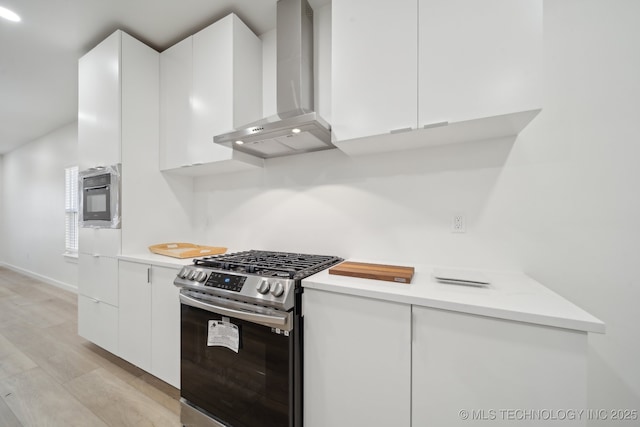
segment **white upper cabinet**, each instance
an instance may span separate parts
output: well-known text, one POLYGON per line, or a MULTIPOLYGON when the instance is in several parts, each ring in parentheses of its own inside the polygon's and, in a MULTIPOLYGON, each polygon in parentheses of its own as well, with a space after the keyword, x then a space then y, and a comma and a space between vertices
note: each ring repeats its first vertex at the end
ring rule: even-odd
POLYGON ((158 53, 154 50, 119 29, 79 59, 78 145, 80 169, 118 164, 122 162, 122 146, 129 144, 134 146, 140 143, 141 138, 157 140, 158 104, 157 93, 158 53))
POLYGON ((246 169, 262 166, 262 161, 213 143, 213 137, 262 118, 262 45, 260 40, 236 15, 231 14, 165 51, 161 55, 161 149, 160 168, 193 175, 246 169))
POLYGON ((122 32, 116 31, 79 60, 78 125, 80 171, 91 167, 111 165, 120 163, 121 98, 120 86, 122 69, 120 59, 122 32))
POLYGON ((540 86, 542 58, 542 0, 420 0, 419 8, 419 127, 440 122, 456 122, 541 108, 542 103, 540 86))
POLYGON ((491 0, 480 2, 472 0, 404 0, 387 4, 383 2, 372 3, 361 0, 342 0, 332 4, 332 127, 334 143, 349 155, 417 148, 430 145, 514 136, 536 116, 541 105, 542 27, 542 0, 491 0))
POLYGON ((342 0, 332 2, 332 130, 334 139, 340 141, 372 135, 387 134, 393 130, 416 127, 417 115, 418 68, 417 47, 418 36, 417 19, 418 6, 416 0, 401 0, 390 2, 372 2, 365 0, 342 0))
POLYGON ((160 58, 160 169, 168 169, 172 167, 190 164, 189 159, 196 156, 190 156, 189 149, 193 144, 189 144, 192 131, 191 104, 191 95, 193 68, 192 58, 193 54, 193 38, 189 37, 162 52, 160 58))

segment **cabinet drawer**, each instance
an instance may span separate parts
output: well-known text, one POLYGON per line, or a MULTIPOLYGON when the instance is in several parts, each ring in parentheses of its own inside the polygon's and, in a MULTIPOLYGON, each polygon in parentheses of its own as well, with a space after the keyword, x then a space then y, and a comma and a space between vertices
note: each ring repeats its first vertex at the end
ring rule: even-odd
POLYGON ((89 228, 79 228, 79 252, 82 253, 92 255, 96 254, 106 256, 115 257, 120 254, 121 242, 121 229, 89 228))
POLYGON ((81 253, 79 256, 79 275, 78 290, 79 294, 91 298, 110 304, 116 307, 118 306, 118 260, 115 258, 100 256, 95 256, 81 253))
POLYGON ((111 305, 82 295, 78 296, 78 331, 79 335, 112 353, 116 354, 118 349, 118 308, 111 305))

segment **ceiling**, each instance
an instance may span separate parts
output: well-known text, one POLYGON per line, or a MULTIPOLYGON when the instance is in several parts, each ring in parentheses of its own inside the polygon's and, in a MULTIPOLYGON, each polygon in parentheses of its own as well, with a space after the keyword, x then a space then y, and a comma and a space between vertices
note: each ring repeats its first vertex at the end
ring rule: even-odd
MULTIPOLYGON (((10 9, 21 16, 22 21, 17 23, 0 18, 0 155, 50 132, 77 119, 77 64, 80 57, 117 29, 121 29, 161 52, 181 40, 232 12, 236 13, 256 34, 260 35, 275 28, 277 0, 0 0, 0 6, 10 9)), ((314 8, 330 2, 328 0, 309 0, 314 8)))

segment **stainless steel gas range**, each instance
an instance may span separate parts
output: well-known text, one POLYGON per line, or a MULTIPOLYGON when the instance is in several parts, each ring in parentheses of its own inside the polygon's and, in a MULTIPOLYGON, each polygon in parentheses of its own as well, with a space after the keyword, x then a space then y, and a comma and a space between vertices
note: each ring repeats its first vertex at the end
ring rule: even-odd
POLYGON ((186 426, 263 427, 302 427, 302 351, 301 280, 342 261, 340 257, 251 250, 194 260, 194 264, 183 268, 173 283, 180 287, 181 315, 181 423, 186 426))

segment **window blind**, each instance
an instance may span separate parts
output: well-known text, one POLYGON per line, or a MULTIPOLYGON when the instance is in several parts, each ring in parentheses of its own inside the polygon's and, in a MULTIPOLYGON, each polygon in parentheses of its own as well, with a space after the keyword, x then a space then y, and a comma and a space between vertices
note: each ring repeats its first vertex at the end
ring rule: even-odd
POLYGON ((78 207, 79 203, 78 194, 78 166, 72 166, 74 167, 65 168, 65 251, 71 253, 77 253, 78 249, 78 207))

